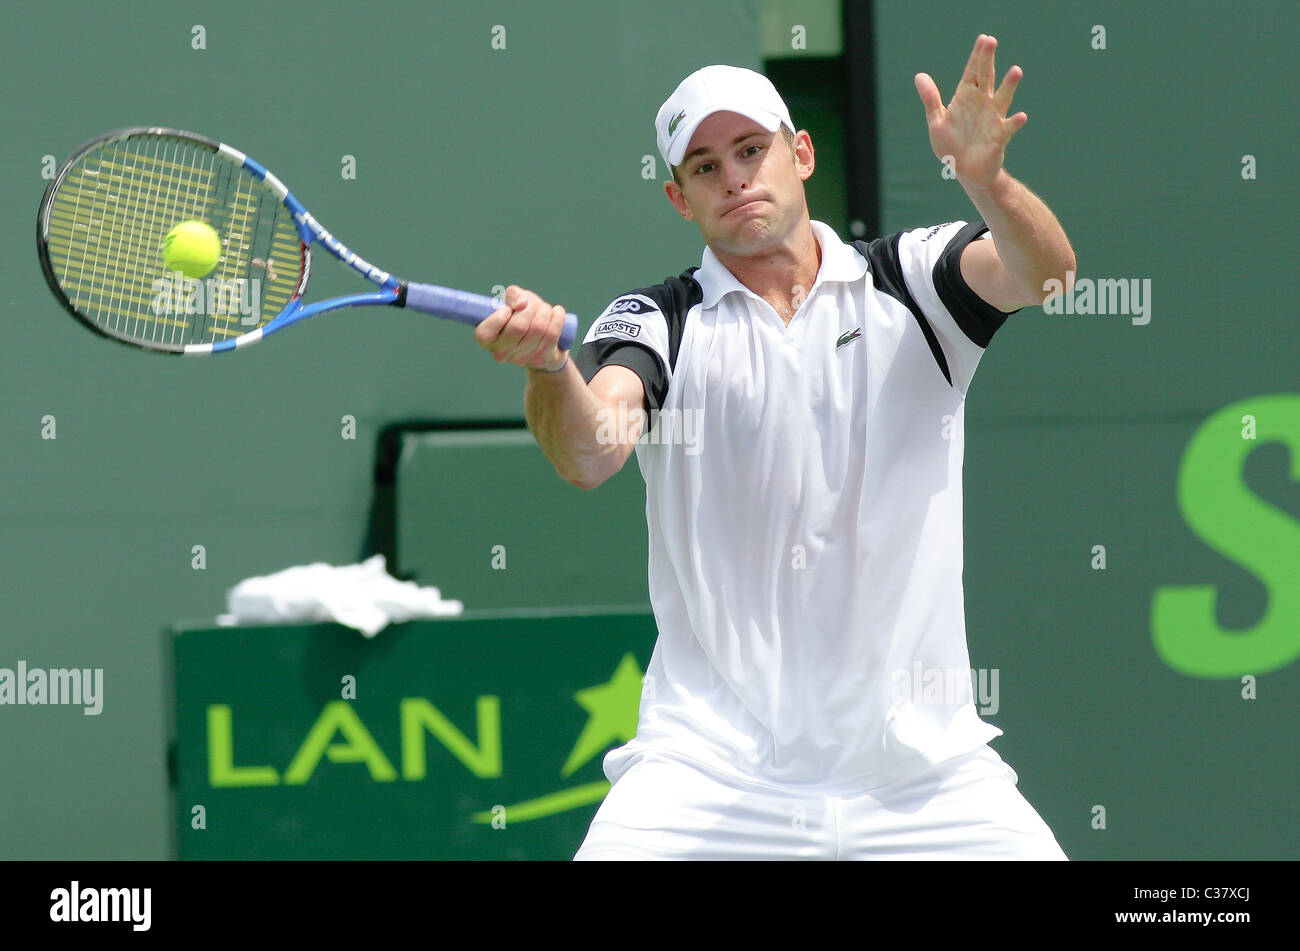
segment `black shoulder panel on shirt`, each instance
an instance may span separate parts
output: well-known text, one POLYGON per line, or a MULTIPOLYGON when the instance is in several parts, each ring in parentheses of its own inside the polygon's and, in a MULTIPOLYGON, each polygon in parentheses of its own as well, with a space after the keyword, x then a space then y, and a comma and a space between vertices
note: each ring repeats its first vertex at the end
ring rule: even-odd
POLYGON ((952 378, 945 355, 934 331, 919 305, 912 296, 905 283, 898 257, 898 243, 902 232, 889 236, 879 237, 869 242, 858 240, 853 242, 853 246, 868 259, 875 287, 904 304, 917 320, 933 355, 948 384, 952 386, 952 378))
POLYGON ((630 295, 641 295, 655 302, 667 323, 669 346, 669 367, 664 367, 658 354, 645 345, 619 338, 603 338, 581 346, 575 360, 587 383, 605 365, 621 365, 633 370, 642 380, 646 393, 646 409, 658 411, 666 398, 672 371, 675 367, 681 343, 686 318, 692 308, 702 302, 704 292, 692 275, 698 268, 692 267, 676 277, 669 277, 661 284, 629 291, 616 297, 615 301, 630 295))
POLYGON ((678 276, 667 278, 662 284, 632 292, 642 294, 657 302, 668 323, 670 355, 670 367, 675 369, 686 318, 691 309, 702 302, 703 294, 701 286, 693 277, 698 268, 691 267, 678 276))
POLYGON ((932 274, 933 282, 941 301, 968 338, 982 348, 987 348, 992 336, 1002 325, 1010 314, 1019 311, 1003 312, 982 299, 971 289, 961 273, 960 260, 964 248, 989 229, 983 221, 977 221, 966 225, 952 238, 934 267, 932 274))

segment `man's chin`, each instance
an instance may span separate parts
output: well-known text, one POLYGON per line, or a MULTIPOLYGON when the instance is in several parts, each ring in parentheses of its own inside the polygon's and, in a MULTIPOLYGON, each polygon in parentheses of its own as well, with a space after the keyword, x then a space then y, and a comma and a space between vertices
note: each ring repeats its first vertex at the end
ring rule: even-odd
POLYGON ((773 236, 769 222, 764 219, 755 218, 738 222, 733 226, 719 228, 708 242, 713 248, 723 250, 730 254, 744 256, 758 253, 774 245, 780 244, 780 240, 773 236))

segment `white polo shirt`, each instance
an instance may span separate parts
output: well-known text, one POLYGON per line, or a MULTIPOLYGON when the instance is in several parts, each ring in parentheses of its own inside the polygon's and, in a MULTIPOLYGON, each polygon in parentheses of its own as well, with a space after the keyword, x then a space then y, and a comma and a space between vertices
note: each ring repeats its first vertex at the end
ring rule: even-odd
POLYGON ((830 795, 847 795, 884 784, 983 745, 1002 732, 981 720, 973 704, 964 618, 962 473, 964 396, 986 345, 1007 316, 978 298, 960 276, 962 248, 988 231, 982 223, 955 222, 846 245, 826 224, 812 222, 823 255, 817 279, 787 327, 770 305, 740 284, 707 248, 701 265, 663 283, 619 296, 592 325, 575 360, 588 382, 607 363, 627 366, 642 376, 654 424, 635 448, 647 491, 649 590, 659 634, 646 674, 637 736, 604 759, 612 783, 645 751, 686 758, 733 778, 830 795))

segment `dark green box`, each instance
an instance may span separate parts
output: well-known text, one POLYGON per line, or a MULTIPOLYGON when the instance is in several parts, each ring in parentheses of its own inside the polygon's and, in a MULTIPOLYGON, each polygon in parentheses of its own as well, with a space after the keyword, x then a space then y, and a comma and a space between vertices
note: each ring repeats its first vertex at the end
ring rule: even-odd
POLYGON ((348 628, 332 624, 273 627, 177 627, 168 634, 172 721, 173 856, 187 859, 571 859, 608 787, 601 768, 603 754, 635 734, 643 671, 653 648, 656 627, 650 613, 496 613, 390 626, 371 640, 348 628))

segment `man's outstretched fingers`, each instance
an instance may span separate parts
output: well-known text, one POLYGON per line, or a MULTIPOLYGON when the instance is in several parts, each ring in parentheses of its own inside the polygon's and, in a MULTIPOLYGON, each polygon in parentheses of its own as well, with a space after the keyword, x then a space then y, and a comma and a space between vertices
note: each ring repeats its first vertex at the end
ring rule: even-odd
POLYGON ((994 98, 995 104, 1000 114, 1005 115, 1009 108, 1019 82, 1023 75, 1023 71, 1017 66, 1013 66, 1008 72, 994 98))

